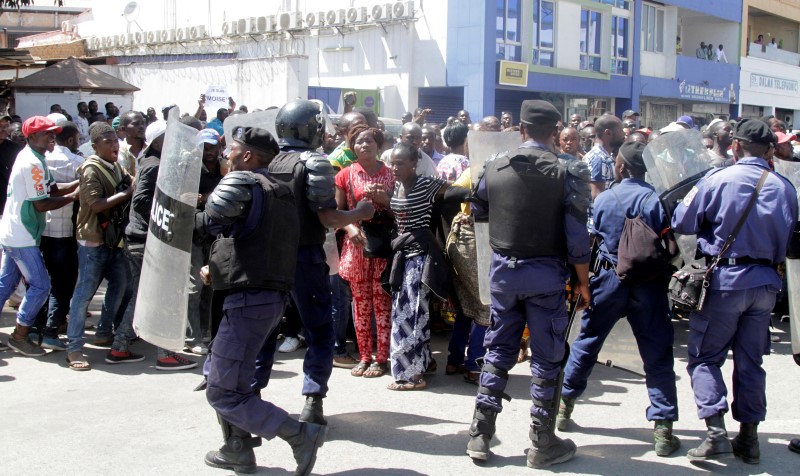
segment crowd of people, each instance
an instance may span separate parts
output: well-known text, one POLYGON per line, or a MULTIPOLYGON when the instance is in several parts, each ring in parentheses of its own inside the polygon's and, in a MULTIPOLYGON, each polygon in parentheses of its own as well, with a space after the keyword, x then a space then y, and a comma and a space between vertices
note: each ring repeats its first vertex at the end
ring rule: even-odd
MULTIPOLYGON (((277 109, 274 136, 261 124, 240 125, 226 144, 222 126, 231 114, 248 114, 232 101, 207 123, 202 95, 196 113, 179 121, 195 129, 203 143, 190 269, 186 352, 207 357, 200 387, 218 415, 226 444, 207 454, 205 463, 242 472, 255 470, 253 447, 276 436, 290 443, 301 475, 309 473, 327 433, 323 407, 333 367, 348 369, 353 378, 391 377, 388 391, 420 391, 439 369, 430 349, 431 331, 452 331, 444 372, 478 388, 467 453, 474 460, 487 460, 510 369, 530 355, 532 382, 530 466, 536 469, 571 460, 576 445, 554 432, 569 431, 576 406, 608 332, 623 317, 630 321, 644 364, 656 455, 668 456, 679 449, 671 424, 678 418, 672 318, 664 269, 634 284, 618 274, 620 240, 628 218, 638 215, 667 248, 673 231, 698 236, 698 253, 712 260, 746 204, 730 197, 750 195, 763 171, 769 171, 773 160, 796 160, 790 144, 795 139, 778 118, 734 122, 718 117, 701 129, 715 168, 669 216, 646 180, 645 146, 661 135, 695 128, 693 117, 684 116, 657 130, 639 126, 639 112, 607 113, 586 121, 579 113, 564 121, 556 108, 544 101, 524 101, 516 122, 512 111, 473 122, 464 109, 441 124, 428 122, 429 108, 404 114, 398 140, 392 138, 371 108, 346 108, 333 133, 327 130, 318 103, 298 98, 277 109), (302 394, 306 402, 298 419, 262 398, 277 352, 292 352, 306 345, 302 394), (468 136, 471 131, 514 133, 522 144, 515 150, 500 152, 485 167, 471 168, 468 136), (488 221, 491 251, 491 306, 479 298, 476 223, 488 221), (587 309, 571 351, 566 345, 570 309, 587 309), (348 323, 353 320, 355 342, 348 345, 348 323)), ((68 369, 84 371, 92 367, 83 352, 89 303, 104 280, 107 286, 92 344, 109 347, 107 365, 141 362, 145 357, 130 350, 138 339, 132 327, 148 230, 170 107, 120 113, 113 102, 97 113, 97 103, 79 103, 74 121, 58 104, 49 115, 27 118, 19 127, 25 143, 10 138, 14 116, 0 117, 0 187, 8 185, 1 219, 0 303, 20 293, 16 323, 7 346, 26 357, 65 350, 68 369)), ((749 463, 758 463, 757 424, 765 419, 765 376, 760 363, 768 340, 770 312, 782 283, 775 266, 783 261, 798 212, 794 187, 786 179, 764 172, 761 210, 748 218, 713 279, 704 311, 690 314, 689 369, 699 417, 706 420, 709 436, 688 456, 705 461, 735 455, 749 463), (733 417, 743 425, 733 442, 726 437, 727 392, 720 372, 728 351, 733 348, 733 417)), ((158 349, 156 369, 191 370, 199 363, 169 349, 158 349)))

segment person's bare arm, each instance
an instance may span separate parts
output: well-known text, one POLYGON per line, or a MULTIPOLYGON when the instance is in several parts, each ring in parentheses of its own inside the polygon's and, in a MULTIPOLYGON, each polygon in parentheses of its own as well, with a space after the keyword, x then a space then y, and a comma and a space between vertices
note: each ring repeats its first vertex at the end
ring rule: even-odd
POLYGON ((50 197, 61 197, 69 194, 73 192, 77 189, 79 184, 79 180, 75 180, 68 183, 63 183, 59 184, 55 183, 51 185, 49 193, 50 197))
POLYGON ((605 191, 606 185, 605 187, 605 182, 591 182, 590 186, 591 190, 592 200, 595 200, 597 196, 598 195, 604 191, 605 191))
POLYGON ((130 199, 135 188, 132 186, 127 188, 124 192, 120 192, 108 197, 99 199, 93 202, 90 207, 92 213, 97 214, 101 213, 121 204, 130 199))
POLYGON ((53 197, 32 201, 33 206, 36 211, 41 213, 59 209, 71 204, 79 199, 78 191, 74 191, 63 196, 53 197))

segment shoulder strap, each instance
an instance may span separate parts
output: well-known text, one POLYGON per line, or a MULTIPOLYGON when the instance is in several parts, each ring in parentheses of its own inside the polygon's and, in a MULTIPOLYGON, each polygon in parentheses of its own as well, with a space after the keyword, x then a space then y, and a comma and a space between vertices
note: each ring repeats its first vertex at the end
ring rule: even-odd
POLYGON ((87 159, 86 161, 87 165, 91 165, 92 166, 101 172, 112 186, 115 190, 121 180, 118 180, 114 177, 111 174, 107 169, 107 168, 93 159, 87 159))
POLYGON ((735 241, 738 234, 743 226, 757 199, 759 193, 769 174, 769 170, 764 170, 743 214, 741 216, 735 227, 722 246, 718 255, 709 269, 713 269, 716 265, 718 261, 728 250, 735 241))

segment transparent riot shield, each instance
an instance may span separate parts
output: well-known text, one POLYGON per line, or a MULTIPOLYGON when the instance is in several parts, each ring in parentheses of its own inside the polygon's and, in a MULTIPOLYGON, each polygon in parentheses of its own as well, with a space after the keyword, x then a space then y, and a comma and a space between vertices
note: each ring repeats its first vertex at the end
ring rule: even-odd
POLYGON ((256 127, 267 130, 277 140, 275 121, 279 109, 271 109, 267 110, 245 114, 238 114, 228 117, 223 124, 224 133, 226 141, 226 144, 230 145, 232 141, 232 131, 238 127, 256 127))
MULTIPOLYGON (((674 211, 678 204, 694 186, 712 167, 712 157, 708 150, 703 146, 702 137, 697 130, 691 129, 672 132, 659 136, 645 148, 643 156, 647 170, 648 179, 658 193, 668 218, 671 219, 674 211)), ((695 261, 696 238, 692 236, 686 236, 676 235, 676 240, 681 251, 681 255, 686 263, 695 261)))
MULTIPOLYGON (((785 266, 787 293, 789 301, 790 323, 790 334, 793 354, 800 354, 800 259, 786 259, 785 266)), ((775 171, 788 179, 794 185, 796 189, 800 189, 800 163, 776 159, 774 161, 775 171)))
MULTIPOLYGON (((485 162, 493 155, 518 148, 521 143, 521 137, 519 132, 505 132, 469 131, 468 142, 471 174, 474 186, 483 174, 485 162)), ((492 251, 490 244, 488 223, 475 223, 475 231, 480 298, 483 304, 490 304, 489 279, 490 262, 492 251)))
POLYGON ((148 235, 146 243, 134 317, 134 328, 140 337, 156 346, 175 351, 182 350, 186 333, 190 262, 195 213, 200 177, 203 143, 196 130, 179 122, 180 114, 176 107, 170 114, 164 140, 156 188, 150 215, 148 235))

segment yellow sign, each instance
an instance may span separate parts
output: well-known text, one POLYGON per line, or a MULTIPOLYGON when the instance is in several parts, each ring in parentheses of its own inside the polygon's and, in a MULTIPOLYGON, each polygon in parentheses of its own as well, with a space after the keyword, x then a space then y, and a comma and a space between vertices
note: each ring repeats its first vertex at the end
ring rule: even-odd
POLYGON ((528 79, 528 64, 523 62, 516 62, 501 60, 499 62, 499 76, 498 85, 505 85, 527 87, 528 79))

